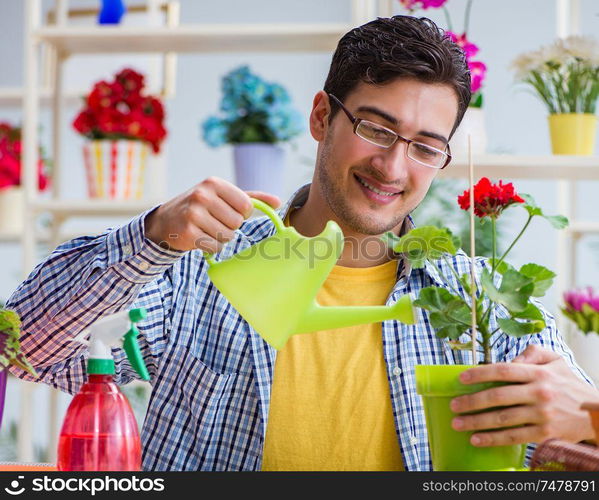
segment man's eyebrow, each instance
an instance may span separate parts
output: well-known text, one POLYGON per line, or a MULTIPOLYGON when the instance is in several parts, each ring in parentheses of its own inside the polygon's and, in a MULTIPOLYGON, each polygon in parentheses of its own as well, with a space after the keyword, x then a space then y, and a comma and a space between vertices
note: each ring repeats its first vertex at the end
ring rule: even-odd
MULTIPOLYGON (((401 122, 391 115, 380 109, 376 107, 370 106, 360 106, 356 112, 365 112, 373 114, 379 116, 388 122, 396 126, 401 122)), ((422 130, 418 132, 418 136, 419 135, 436 139, 446 144, 448 143, 448 139, 442 135, 429 131, 424 131, 422 130)))

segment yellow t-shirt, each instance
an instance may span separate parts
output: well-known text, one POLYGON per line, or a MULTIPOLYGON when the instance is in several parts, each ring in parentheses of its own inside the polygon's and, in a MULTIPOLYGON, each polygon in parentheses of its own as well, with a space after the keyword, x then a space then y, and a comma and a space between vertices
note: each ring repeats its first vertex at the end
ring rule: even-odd
MULTIPOLYGON (((276 358, 262 470, 307 470, 316 471, 371 470, 404 470, 394 422, 382 343, 382 323, 372 324, 292 336, 276 358)), ((369 268, 352 268, 335 266, 317 296, 318 302, 324 306, 355 305, 384 305, 396 281, 397 260, 369 268)))

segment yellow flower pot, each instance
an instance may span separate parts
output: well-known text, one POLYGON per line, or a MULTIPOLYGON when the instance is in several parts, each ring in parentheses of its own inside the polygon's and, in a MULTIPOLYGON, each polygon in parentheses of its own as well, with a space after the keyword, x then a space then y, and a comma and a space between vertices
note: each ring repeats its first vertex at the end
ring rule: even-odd
POLYGON ((591 156, 594 152, 594 146, 596 134, 597 118, 594 114, 582 113, 568 113, 566 114, 553 114, 548 116, 551 139, 552 149, 553 154, 560 155, 570 155, 591 156))

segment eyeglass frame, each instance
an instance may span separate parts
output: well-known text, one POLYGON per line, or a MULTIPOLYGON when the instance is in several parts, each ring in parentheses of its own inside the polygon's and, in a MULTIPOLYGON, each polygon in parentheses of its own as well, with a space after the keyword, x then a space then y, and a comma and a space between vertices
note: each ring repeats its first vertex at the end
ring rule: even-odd
POLYGON ((452 157, 449 144, 446 145, 447 151, 443 151, 439 149, 424 143, 405 138, 394 131, 375 122, 354 116, 337 97, 330 93, 326 93, 334 102, 339 105, 341 109, 352 123, 353 125, 353 133, 361 139, 374 145, 382 148, 389 149, 400 140, 407 144, 406 152, 406 156, 412 160, 424 166, 437 170, 443 170, 451 161, 452 157), (407 152, 411 143, 420 144, 439 152, 447 156, 444 165, 441 167, 434 167, 408 156, 407 152), (389 132, 396 137, 393 143, 388 146, 381 145, 368 140, 357 134, 357 128, 361 122, 368 122, 389 132))

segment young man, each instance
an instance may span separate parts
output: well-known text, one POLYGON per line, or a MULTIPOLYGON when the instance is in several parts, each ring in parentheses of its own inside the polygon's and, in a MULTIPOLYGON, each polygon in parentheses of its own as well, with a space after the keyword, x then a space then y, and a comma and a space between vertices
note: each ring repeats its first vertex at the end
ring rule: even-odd
MULTIPOLYGON (((85 350, 70 340, 100 316, 131 307, 146 307, 149 319, 140 325, 142 350, 152 378, 152 395, 142 433, 145 470, 427 470, 431 467, 422 407, 414 386, 414 364, 461 363, 463 354, 451 351, 435 334, 423 310, 416 325, 404 325, 394 321, 296 336, 278 353, 264 342, 209 281, 202 251, 219 252, 222 260, 274 233, 273 224, 265 218, 243 221, 251 212, 250 194, 276 207, 280 200, 265 193, 246 193, 219 178, 211 178, 124 226, 94 238, 79 238, 57 248, 14 293, 8 304, 23 317, 23 348, 45 382, 74 393, 84 380, 85 350)), ((438 170, 450 161, 448 142, 470 102, 470 78, 463 54, 431 21, 401 16, 373 21, 346 34, 338 45, 323 92, 316 93, 310 117, 310 132, 319 145, 313 183, 300 189, 279 213, 307 237, 320 233, 328 219, 340 224, 347 241, 341 258, 317 296, 321 305, 392 304, 405 294, 416 296, 421 288, 439 281, 436 272, 451 273, 449 268, 411 270, 402 259, 395 259, 377 238, 388 230, 401 234, 411 227, 410 212, 421 202, 438 170)), ((592 438, 590 420, 579 408, 581 401, 599 400, 593 388, 584 381, 548 314, 546 330, 538 335, 517 339, 501 335, 496 347, 496 361, 517 361, 478 367, 464 374, 464 382, 495 380, 519 383, 454 399, 455 411, 489 410, 478 415, 455 418, 455 428, 480 430, 472 438, 477 446, 535 442, 554 436, 576 442, 592 438)), ((118 382, 126 383, 135 376, 121 350, 114 350, 118 382)), ((451 263, 461 274, 469 268, 465 258, 458 256, 451 263)))

